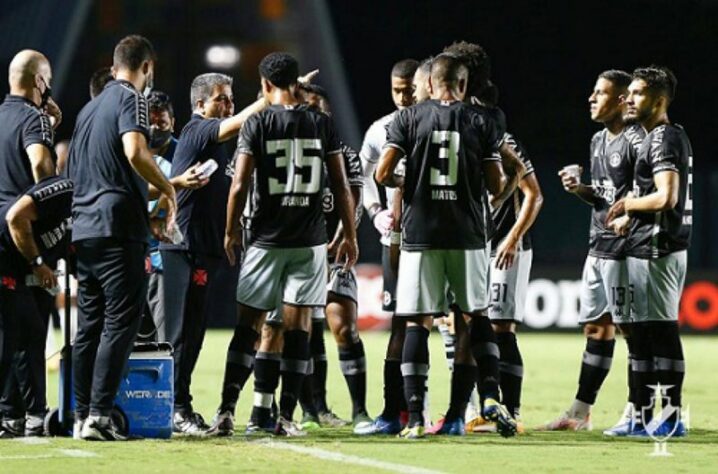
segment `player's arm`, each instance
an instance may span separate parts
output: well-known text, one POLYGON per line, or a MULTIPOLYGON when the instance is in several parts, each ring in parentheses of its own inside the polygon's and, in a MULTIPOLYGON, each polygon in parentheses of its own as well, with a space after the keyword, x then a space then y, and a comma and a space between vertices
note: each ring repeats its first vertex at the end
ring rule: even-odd
POLYGON ((404 177, 395 175, 394 171, 400 160, 404 155, 403 151, 393 146, 386 146, 383 151, 378 163, 375 175, 377 181, 381 184, 388 187, 401 187, 404 183, 404 177))
POLYGON ((237 114, 221 121, 219 129, 217 141, 219 142, 223 142, 237 136, 242 126, 250 116, 263 110, 269 105, 264 98, 260 98, 245 108, 237 114))
MULTIPOLYGON (((174 188, 161 171, 159 167, 155 162, 152 155, 147 146, 147 142, 144 134, 138 131, 130 131, 122 134, 123 151, 133 169, 144 179, 151 185, 158 189, 163 196, 159 207, 167 208, 167 215, 166 220, 168 229, 174 225, 174 218, 176 210, 176 196, 174 188)), ((153 230, 157 239, 163 238, 157 230, 153 230)))
MULTIPOLYGON (((12 240, 19 251, 28 262, 40 256, 40 251, 35 242, 31 224, 38 219, 38 212, 37 207, 31 196, 25 195, 18 200, 9 210, 6 217, 12 240)), ((45 288, 54 288, 57 284, 57 280, 51 268, 47 265, 43 263, 42 265, 33 267, 33 272, 45 288)))
POLYGON ((640 197, 626 197, 618 201, 609 209, 606 219, 608 225, 617 217, 635 212, 655 213, 672 209, 677 205, 679 197, 680 180, 678 171, 667 169, 654 174, 654 184, 657 190, 647 195, 640 197))
POLYGON ((489 191, 492 194, 491 203, 492 208, 498 208, 516 189, 520 180, 526 173, 526 168, 522 161, 513 148, 512 148, 505 139, 498 150, 501 157, 501 165, 507 177, 506 183, 501 192, 496 193, 489 191))
POLYGON ((238 152, 235 164, 235 170, 227 201, 227 216, 225 232, 224 247, 230 264, 234 267, 236 260, 235 248, 242 246, 242 234, 241 217, 247 201, 251 181, 251 177, 255 167, 253 154, 238 152))
POLYGON ((543 196, 537 179, 535 173, 531 173, 519 181, 519 188, 524 195, 519 214, 514 224, 505 238, 500 244, 497 249, 496 267, 500 269, 505 269, 510 267, 513 263, 519 243, 525 234, 533 224, 543 204, 543 196))
POLYGON ((34 180, 37 183, 45 178, 55 175, 55 167, 50 149, 44 144, 38 143, 34 143, 25 148, 29 159, 34 180))
MULTIPOLYGON (((209 178, 203 178, 201 174, 197 170, 201 165, 203 163, 196 163, 189 168, 182 174, 171 178, 169 180, 175 190, 184 189, 198 189, 204 186, 209 182, 209 178)), ((149 200, 154 200, 159 198, 161 194, 159 190, 151 184, 149 184, 149 191, 148 196, 149 200)))
MULTIPOLYGON (((361 218, 363 206, 362 203, 362 186, 350 186, 351 195, 354 203, 354 210, 355 226, 358 226, 361 218)), ((328 253, 332 256, 335 252, 335 250, 340 243, 344 235, 343 230, 343 222, 340 221, 331 242, 328 247, 328 253)))
MULTIPOLYGON (((575 195, 588 204, 592 206, 596 204, 598 198, 593 187, 589 185, 582 184, 579 177, 562 169, 558 173, 564 190, 575 195)), ((583 168, 580 168, 579 175, 582 174, 583 168)))
POLYGON ((343 228, 344 238, 337 248, 336 257, 336 261, 339 262, 346 256, 346 261, 344 266, 345 270, 349 270, 356 262, 358 258, 358 247, 355 220, 355 204, 349 187, 342 152, 329 154, 327 157, 327 167, 332 191, 343 228))

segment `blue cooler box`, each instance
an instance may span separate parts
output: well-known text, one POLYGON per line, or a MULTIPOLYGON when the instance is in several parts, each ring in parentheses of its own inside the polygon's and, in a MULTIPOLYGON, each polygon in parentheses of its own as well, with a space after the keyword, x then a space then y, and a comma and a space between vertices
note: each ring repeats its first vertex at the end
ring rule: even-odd
POLYGON ((149 345, 138 344, 129 359, 115 402, 117 406, 122 412, 127 422, 128 435, 133 436, 140 436, 146 438, 170 438, 172 434, 173 398, 174 391, 173 384, 173 359, 171 353, 171 349, 156 345, 149 345))

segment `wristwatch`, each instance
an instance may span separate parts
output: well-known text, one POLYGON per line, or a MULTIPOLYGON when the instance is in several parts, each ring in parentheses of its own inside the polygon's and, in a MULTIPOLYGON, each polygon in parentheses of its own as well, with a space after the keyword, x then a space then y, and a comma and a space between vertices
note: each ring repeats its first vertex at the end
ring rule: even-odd
POLYGON ((32 268, 36 268, 41 266, 45 263, 41 255, 38 255, 29 261, 29 263, 32 268))

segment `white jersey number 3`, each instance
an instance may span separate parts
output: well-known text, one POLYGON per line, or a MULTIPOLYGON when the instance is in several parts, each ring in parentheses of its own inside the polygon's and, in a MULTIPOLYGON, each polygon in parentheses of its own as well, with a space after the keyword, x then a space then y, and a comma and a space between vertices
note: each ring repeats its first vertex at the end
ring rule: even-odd
POLYGON ((433 131, 431 139, 432 144, 439 144, 439 160, 448 160, 448 173, 443 173, 439 168, 431 167, 430 184, 434 186, 453 186, 457 184, 458 164, 458 153, 460 145, 460 134, 455 131, 433 131))
POLYGON ((269 181, 269 195, 286 194, 314 194, 320 191, 322 160, 317 156, 305 156, 305 150, 322 150, 321 139, 297 139, 285 140, 271 140, 266 142, 267 153, 275 155, 275 164, 277 168, 286 168, 287 177, 286 182, 270 176, 269 181), (306 175, 300 171, 310 167, 309 181, 304 181, 306 175))

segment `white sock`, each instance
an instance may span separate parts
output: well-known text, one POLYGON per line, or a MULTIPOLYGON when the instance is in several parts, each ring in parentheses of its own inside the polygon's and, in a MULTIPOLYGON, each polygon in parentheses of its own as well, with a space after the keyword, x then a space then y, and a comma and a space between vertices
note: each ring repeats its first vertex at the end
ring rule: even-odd
POLYGON ((571 418, 582 419, 586 418, 589 414, 591 409, 591 405, 576 399, 569 410, 568 413, 571 418))

